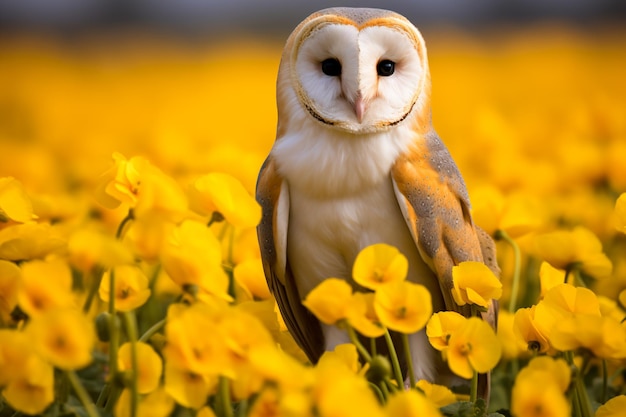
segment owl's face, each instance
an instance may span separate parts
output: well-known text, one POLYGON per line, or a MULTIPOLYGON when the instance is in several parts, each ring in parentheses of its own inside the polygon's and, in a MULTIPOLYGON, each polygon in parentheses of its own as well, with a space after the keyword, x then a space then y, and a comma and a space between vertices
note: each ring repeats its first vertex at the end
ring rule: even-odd
POLYGON ((364 9, 333 9, 304 21, 294 32, 290 64, 291 82, 301 105, 311 117, 322 123, 348 133, 372 133, 385 130, 402 122, 412 112, 424 89, 428 76, 426 52, 422 37, 414 26, 401 16, 394 14, 378 16, 375 11, 351 18, 350 13, 364 9))

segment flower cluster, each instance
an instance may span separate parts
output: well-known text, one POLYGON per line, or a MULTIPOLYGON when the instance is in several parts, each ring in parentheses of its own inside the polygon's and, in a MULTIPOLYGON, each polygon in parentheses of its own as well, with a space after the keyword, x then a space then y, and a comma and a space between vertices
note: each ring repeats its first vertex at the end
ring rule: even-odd
POLYGON ((609 417, 622 415, 626 403, 626 169, 626 125, 624 32, 591 35, 546 26, 503 35, 497 41, 446 32, 429 40, 434 125, 452 152, 470 188, 473 221, 496 239, 501 282, 483 264, 468 262, 454 266, 452 298, 474 316, 431 310, 431 293, 406 279, 408 262, 394 247, 375 245, 358 254, 349 281, 331 277, 305 297, 305 304, 324 323, 341 327, 353 341, 324 354, 316 365, 310 365, 287 331, 265 281, 255 229, 261 210, 251 195, 259 168, 275 137, 275 74, 281 46, 257 41, 185 50, 169 44, 138 40, 119 48, 119 42, 90 42, 69 52, 52 40, 8 38, 0 40, 0 274, 0 415, 89 416, 316 416, 481 415, 609 417), (388 345, 389 358, 375 353, 369 339, 401 342, 414 332, 423 332, 454 374, 471 381, 470 396, 426 381, 403 380, 395 353, 404 347, 388 345), (488 410, 475 395, 476 375, 491 372, 491 397, 488 410), (500 299, 497 333, 480 317, 500 299))

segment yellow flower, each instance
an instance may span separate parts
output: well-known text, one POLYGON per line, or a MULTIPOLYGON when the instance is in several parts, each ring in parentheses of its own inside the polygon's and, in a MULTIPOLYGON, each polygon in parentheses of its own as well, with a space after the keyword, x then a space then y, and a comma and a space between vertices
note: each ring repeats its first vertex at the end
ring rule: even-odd
POLYGON ((208 406, 204 406, 206 407, 202 407, 196 414, 196 417, 216 417, 216 415, 212 409, 208 406))
POLYGON ((352 287, 345 280, 337 278, 328 278, 323 281, 312 290, 302 302, 319 320, 326 324, 332 325, 347 317, 352 296, 352 287))
POLYGON ((91 352, 96 340, 95 331, 90 321, 78 311, 67 309, 50 311, 45 314, 32 318, 24 330, 39 353, 56 367, 66 370, 79 369, 89 364, 92 360, 91 352))
POLYGON ((22 276, 21 285, 18 294, 18 304, 23 311, 30 316, 35 316, 44 314, 53 309, 64 308, 73 306, 74 302, 74 298, 72 292, 72 276, 70 268, 65 261, 59 259, 51 261, 45 261, 35 260, 23 264, 21 268, 22 276))
POLYGON ((425 286, 405 281, 393 281, 377 289, 374 299, 374 308, 381 323, 390 329, 407 334, 415 333, 426 325, 432 314, 432 305, 431 294, 425 286))
POLYGON ((502 357, 505 359, 514 359, 524 355, 527 351, 528 342, 523 343, 517 335, 515 328, 515 315, 506 310, 501 309, 499 312, 498 317, 497 335, 502 346, 502 357))
POLYGON ((535 353, 554 353, 552 347, 547 337, 542 331, 535 318, 536 305, 529 308, 522 308, 517 310, 514 316, 513 327, 515 338, 520 344, 526 347, 526 350, 535 353))
POLYGON ((249 358, 250 364, 258 374, 267 382, 274 383, 281 387, 281 390, 286 391, 298 390, 304 387, 310 387, 313 382, 312 368, 305 365, 284 351, 272 345, 263 345, 249 351, 249 358))
POLYGON ((357 331, 361 334, 368 337, 374 338, 382 336, 385 332, 385 328, 381 324, 376 312, 374 305, 375 294, 370 292, 368 293, 362 293, 358 292, 353 294, 348 310, 347 317, 349 324, 357 331))
POLYGON ((42 413, 54 400, 54 372, 52 366, 36 355, 32 355, 26 363, 21 376, 9 382, 3 389, 2 394, 7 403, 14 409, 23 413, 34 415, 42 413))
POLYGON ((188 193, 190 208, 196 212, 204 216, 210 216, 213 212, 217 212, 224 216, 227 221, 236 227, 245 228, 255 227, 261 221, 261 210, 260 206, 252 196, 248 193, 239 180, 225 173, 211 173, 197 179, 193 184, 188 193))
POLYGON ((24 333, 20 331, 7 329, 0 329, 0 386, 4 386, 13 380, 25 378, 28 375, 25 374, 28 362, 35 356, 32 343, 24 333))
POLYGON ((571 371, 570 367, 564 359, 558 358, 556 359, 549 356, 537 356, 532 359, 525 368, 523 368, 520 372, 523 378, 525 372, 545 372, 545 376, 556 384, 563 393, 567 391, 570 385, 571 379, 571 371))
POLYGON ((135 156, 128 161, 122 154, 115 152, 112 156, 115 164, 110 169, 101 176, 99 184, 95 192, 95 199, 106 208, 113 209, 124 203, 133 208, 136 204, 141 183, 141 171, 148 162, 145 158, 135 156))
POLYGON ((11 322, 12 321, 11 314, 17 305, 18 301, 18 291, 20 286, 21 274, 20 268, 15 264, 11 262, 0 260, 0 327, 11 322))
POLYGON ((384 415, 382 409, 369 386, 368 382, 362 376, 356 375, 339 355, 326 355, 321 357, 315 369, 317 378, 312 395, 320 417, 360 417, 364 416, 379 417, 384 415), (345 401, 348 397, 352 401, 345 401))
POLYGON ((595 417, 619 417, 623 414, 626 407, 626 395, 619 395, 614 397, 598 408, 596 412, 595 417))
POLYGON ((408 271, 408 259, 396 248, 389 245, 380 243, 369 246, 361 250, 354 261, 352 274, 355 281, 360 285, 369 289, 375 290, 384 284, 395 281, 401 281, 405 279, 408 271))
POLYGON ((70 263, 78 269, 84 272, 92 271, 97 266, 108 268, 120 265, 129 264, 133 262, 133 257, 129 250, 118 240, 111 236, 92 229, 85 228, 78 230, 70 236, 67 247, 70 263))
POLYGON ((267 299, 271 297, 271 294, 268 287, 264 272, 262 261, 260 258, 251 258, 238 263, 234 268, 233 272, 235 280, 254 296, 260 299, 267 299))
POLYGON ((250 354, 253 350, 262 348, 266 346, 275 346, 274 341, 268 331, 256 317, 239 308, 230 308, 219 324, 221 336, 226 346, 227 354, 227 361, 224 365, 228 367, 228 371, 237 376, 232 382, 231 387, 233 396, 238 399, 247 398, 262 387, 263 380, 250 364, 250 354))
POLYGON ((11 177, 4 177, 0 179, 0 229, 5 224, 9 222, 25 223, 34 219, 33 208, 31 201, 25 191, 21 182, 11 177))
POLYGON ((134 212, 137 218, 142 217, 149 213, 157 213, 173 221, 179 222, 187 214, 188 206, 187 199, 183 190, 175 180, 150 163, 147 163, 141 173, 141 182, 139 190, 138 198, 134 207, 134 212))
POLYGON ((537 229, 541 225, 540 211, 532 197, 527 193, 522 193, 512 194, 505 197, 498 188, 491 186, 485 186, 471 191, 472 203, 472 216, 475 222, 480 226, 489 234, 494 236, 497 231, 503 231, 513 238, 519 237, 537 229))
POLYGON ((484 263, 478 262, 467 261, 453 267, 452 272, 454 288, 452 290, 453 297, 457 304, 461 305, 470 304, 475 304, 481 307, 487 308, 493 299, 499 299, 502 294, 502 283, 484 263))
POLYGON ((434 384, 426 380, 419 380, 416 384, 417 388, 418 388, 423 392, 426 397, 438 407, 443 407, 447 405, 451 404, 457 401, 456 395, 447 387, 442 385, 434 384))
POLYGON ((105 302, 109 302, 110 296, 111 274, 114 274, 114 287, 115 309, 118 311, 131 311, 141 306, 147 301, 151 294, 149 287, 149 280, 143 271, 137 266, 126 265, 119 266, 110 271, 104 273, 100 284, 99 291, 100 298, 105 302))
MULTIPOLYGON (((517 417, 536 417, 543 416, 570 417, 570 408, 569 403, 565 397, 563 387, 565 379, 569 377, 569 370, 566 364, 561 360, 556 364, 542 367, 553 359, 541 359, 542 363, 535 366, 530 366, 519 372, 516 378, 512 392, 511 405, 511 413, 517 417)), ((535 358, 531 363, 540 358, 535 358)))
POLYGON ((565 282, 565 271, 555 268, 548 263, 544 261, 541 265, 539 270, 540 282, 541 289, 540 298, 543 298, 546 292, 550 289, 556 286, 565 282))
POLYGON ((160 253, 167 238, 175 227, 177 225, 161 213, 154 211, 149 211, 140 217, 135 219, 128 227, 123 239, 124 244, 140 258, 149 262, 154 262, 158 260, 160 253))
POLYGON ((582 227, 578 227, 570 231, 560 230, 535 236, 534 241, 534 250, 535 254, 557 268, 566 269, 578 265, 582 271, 591 276, 600 279, 610 276, 612 269, 612 263, 602 251, 602 245, 599 239, 588 229, 582 227))
POLYGON ((622 193, 617 200, 615 206, 615 228, 620 232, 626 234, 626 193, 622 193))
POLYGON ((547 291, 544 298, 539 304, 546 306, 558 311, 563 314, 586 314, 600 316, 600 311, 599 302, 597 296, 589 289, 581 287, 576 287, 566 284, 560 284, 547 291))
POLYGON ((455 374, 467 379, 472 378, 473 372, 484 373, 488 372, 496 366, 500 359, 501 355, 501 345, 492 327, 485 321, 476 317, 470 317, 467 321, 465 325, 457 329, 451 334, 449 339, 448 348, 443 351, 450 368, 455 374))
POLYGON ((592 315, 584 315, 580 314, 559 321, 558 325, 554 326, 550 334, 550 342, 557 349, 561 351, 566 351, 584 348, 589 350, 598 357, 608 359, 621 359, 626 358, 626 330, 621 326, 619 321, 611 317, 603 317, 592 315))
POLYGON ((260 393, 253 403, 250 410, 249 417, 277 417, 281 416, 280 412, 281 396, 277 389, 269 386, 260 393))
POLYGON ((27 223, 13 225, 0 230, 0 259, 15 261, 20 261, 36 259, 45 259, 48 255, 61 254, 66 248, 66 241, 60 234, 55 227, 45 223, 27 223))
POLYGON ((196 373, 184 368, 178 368, 173 364, 166 362, 165 369, 165 390, 177 403, 185 407, 197 409, 205 405, 208 397, 215 392, 217 386, 218 380, 217 376, 213 375, 196 373))
MULTIPOLYGON (((616 300, 609 298, 604 296, 598 295, 599 306, 600 308, 601 316, 606 317, 611 317, 616 320, 621 322, 626 317, 626 313, 621 307, 616 300)), ((626 296, 626 292, 624 292, 625 297, 626 296)))
POLYGON ((135 213, 139 218, 152 209, 177 219, 187 210, 187 200, 178 183, 154 166, 145 158, 136 156, 128 160, 120 153, 113 153, 114 166, 102 175, 95 191, 95 199, 106 208, 113 209, 123 204, 135 209, 135 213))
MULTIPOLYGON (((175 405, 173 398, 166 393, 164 388, 162 387, 153 391, 149 394, 141 398, 137 406, 137 417, 168 417, 171 413, 175 405)), ((114 417, 131 417, 131 412, 130 408, 131 402, 131 394, 129 389, 124 389, 119 397, 115 406, 114 413, 114 417)))
POLYGON ((173 230, 164 245, 161 255, 162 266, 171 279, 183 288, 187 286, 196 286, 214 296, 229 301, 233 299, 228 294, 228 277, 222 267, 221 245, 216 237, 204 224, 191 220, 186 220, 173 230))
POLYGON ((449 347, 449 343, 450 335, 465 325, 467 321, 466 317, 454 311, 442 311, 432 315, 426 326, 426 331, 430 344, 436 349, 441 351, 449 347))
POLYGON ((400 416, 407 417, 441 417, 442 414, 437 405, 426 397, 426 396, 415 390, 405 390, 391 395, 385 407, 386 415, 390 417, 400 416))
POLYGON ((231 369, 226 343, 219 329, 218 323, 222 313, 203 303, 197 303, 186 308, 173 304, 169 306, 165 330, 166 344, 163 350, 165 360, 180 372, 186 371, 192 374, 202 375, 226 373, 231 369))
POLYGON ((137 342, 136 346, 137 352, 137 368, 133 369, 131 353, 131 342, 125 342, 118 350, 119 371, 132 371, 137 373, 137 389, 140 394, 145 394, 154 391, 159 385, 163 366, 161 358, 150 345, 142 342, 137 342))
POLYGON ((618 295, 618 300, 620 304, 623 308, 626 308, 626 289, 625 289, 621 291, 620 292, 618 295))

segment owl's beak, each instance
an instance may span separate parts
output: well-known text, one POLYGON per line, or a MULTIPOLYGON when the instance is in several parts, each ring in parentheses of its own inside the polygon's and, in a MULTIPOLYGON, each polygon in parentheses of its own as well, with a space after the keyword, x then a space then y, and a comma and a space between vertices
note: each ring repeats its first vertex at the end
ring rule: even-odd
POLYGON ((365 112, 367 107, 366 104, 367 104, 365 100, 361 94, 359 93, 356 98, 354 104, 354 108, 357 119, 359 123, 361 123, 365 112))

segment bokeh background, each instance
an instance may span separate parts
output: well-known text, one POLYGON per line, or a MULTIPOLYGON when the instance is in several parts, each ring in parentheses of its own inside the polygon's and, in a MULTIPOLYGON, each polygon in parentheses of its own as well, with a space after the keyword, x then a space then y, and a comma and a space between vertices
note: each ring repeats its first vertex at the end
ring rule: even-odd
MULTIPOLYGON (((100 210, 90 196, 99 175, 110 166, 112 152, 143 156, 180 181, 217 170, 237 176, 252 193, 260 165, 273 143, 276 120, 274 82, 283 43, 296 24, 316 9, 336 5, 328 1, 229 0, 225 1, 180 0, 175 2, 107 0, 0 1, 0 176, 13 176, 22 182, 44 217, 63 219, 100 210)), ((623 74, 626 66, 626 5, 620 0, 440 1, 363 0, 342 5, 390 8, 410 18, 422 31, 428 44, 433 86, 434 125, 460 166, 476 206, 494 205, 494 195, 500 196, 534 232, 583 225, 604 239, 613 236, 612 213, 616 197, 626 189, 626 82, 623 74)), ((617 257, 609 293, 626 286, 626 266, 617 257)), ((125 213, 104 212, 100 215, 114 227, 125 213)))

